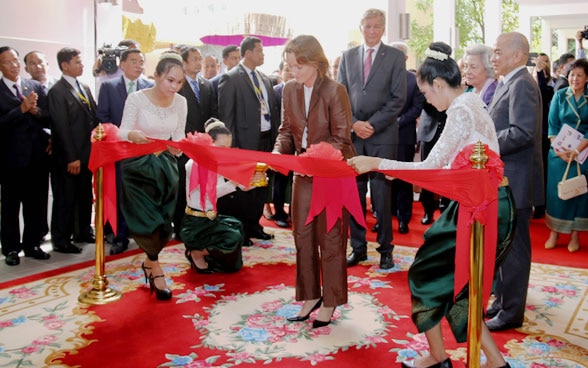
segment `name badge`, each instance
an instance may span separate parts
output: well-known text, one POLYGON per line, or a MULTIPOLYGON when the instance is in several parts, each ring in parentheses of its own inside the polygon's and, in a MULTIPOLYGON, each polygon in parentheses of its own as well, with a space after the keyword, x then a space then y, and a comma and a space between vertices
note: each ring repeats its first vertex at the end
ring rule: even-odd
POLYGON ((260 100, 261 113, 264 115, 270 114, 269 113, 269 109, 265 100, 261 99, 263 100, 260 100))

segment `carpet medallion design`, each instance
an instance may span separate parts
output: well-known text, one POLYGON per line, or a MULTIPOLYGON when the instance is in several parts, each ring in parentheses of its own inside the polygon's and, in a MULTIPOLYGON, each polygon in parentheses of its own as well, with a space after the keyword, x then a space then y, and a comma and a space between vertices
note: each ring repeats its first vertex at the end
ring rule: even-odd
MULTIPOLYGON (((157 302, 146 284, 140 266, 144 256, 136 254, 108 262, 106 268, 110 286, 124 294, 120 301, 103 306, 88 306, 77 301, 79 294, 90 288, 95 268, 90 267, 0 290, 0 367, 104 367, 99 358, 124 356, 126 360, 111 359, 109 368, 134 366, 143 367, 217 367, 252 366, 285 367, 313 366, 331 368, 366 366, 387 367, 428 352, 425 336, 417 333, 410 319, 410 302, 406 274, 417 248, 396 246, 394 252, 395 268, 384 271, 378 269, 379 258, 371 244, 367 265, 349 268, 349 302, 337 308, 332 323, 326 327, 311 329, 316 312, 305 322, 291 323, 285 320, 299 311, 301 303, 294 301, 295 251, 291 232, 277 229, 273 241, 261 241, 243 251, 245 268, 234 274, 197 275, 190 270, 181 244, 166 247, 161 256, 168 283, 175 294, 171 302, 157 302), (153 345, 143 325, 147 319, 161 320, 159 328, 174 326, 153 345), (153 315, 141 316, 148 307, 153 315)), ((512 367, 588 367, 588 270, 540 264, 533 264, 524 325, 520 329, 493 334, 512 367)), ((446 343, 455 367, 467 359, 466 344, 456 344, 444 325, 446 343)))

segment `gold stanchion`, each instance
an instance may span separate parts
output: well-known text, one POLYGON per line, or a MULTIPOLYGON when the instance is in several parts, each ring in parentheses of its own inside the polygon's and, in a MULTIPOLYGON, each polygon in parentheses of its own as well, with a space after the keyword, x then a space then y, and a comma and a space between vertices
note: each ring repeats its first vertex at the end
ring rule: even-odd
MULTIPOLYGON (((483 305, 482 307, 483 281, 484 230, 484 226, 477 221, 472 226, 470 245, 470 266, 469 295, 468 328, 468 347, 467 366, 471 368, 480 368, 481 346, 481 329, 483 305)), ((488 159, 483 145, 479 140, 475 145, 470 160, 474 169, 483 169, 488 159)))
MULTIPOLYGON (((97 195, 95 209, 96 246, 95 253, 95 264, 96 272, 93 278, 92 285, 92 289, 81 294, 77 299, 83 303, 95 305, 105 304, 119 300, 122 296, 121 293, 108 287, 108 282, 104 274, 105 268, 104 241, 103 218, 103 170, 101 166, 98 170, 95 178, 97 195)), ((99 141, 105 138, 104 129, 100 123, 94 135, 94 140, 99 141)))

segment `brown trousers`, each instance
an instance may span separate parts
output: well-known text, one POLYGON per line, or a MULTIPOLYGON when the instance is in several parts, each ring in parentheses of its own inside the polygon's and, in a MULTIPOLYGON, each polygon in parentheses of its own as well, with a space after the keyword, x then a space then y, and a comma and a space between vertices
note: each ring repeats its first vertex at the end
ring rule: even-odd
POLYGON ((313 178, 295 175, 293 180, 292 205, 293 234, 297 250, 296 261, 297 272, 296 283, 296 301, 317 299, 323 296, 323 306, 328 307, 334 307, 347 303, 348 296, 346 254, 349 224, 349 213, 343 208, 342 219, 338 220, 332 229, 327 233, 326 226, 326 215, 324 210, 311 223, 305 225, 310 208, 313 178), (322 294, 321 291, 321 275, 322 277, 322 294))

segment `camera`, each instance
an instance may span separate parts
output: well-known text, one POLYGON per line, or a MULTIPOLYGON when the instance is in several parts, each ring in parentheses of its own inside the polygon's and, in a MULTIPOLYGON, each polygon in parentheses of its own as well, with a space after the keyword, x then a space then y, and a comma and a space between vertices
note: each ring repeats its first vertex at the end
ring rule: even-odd
POLYGON ((102 48, 98 49, 98 54, 102 56, 102 61, 97 71, 97 72, 104 71, 108 74, 113 74, 118 70, 117 59, 121 57, 122 52, 128 49, 126 46, 120 46, 113 48, 110 44, 105 44, 102 48))
POLYGON ((588 26, 585 26, 583 31, 581 33, 583 39, 588 39, 588 26))

